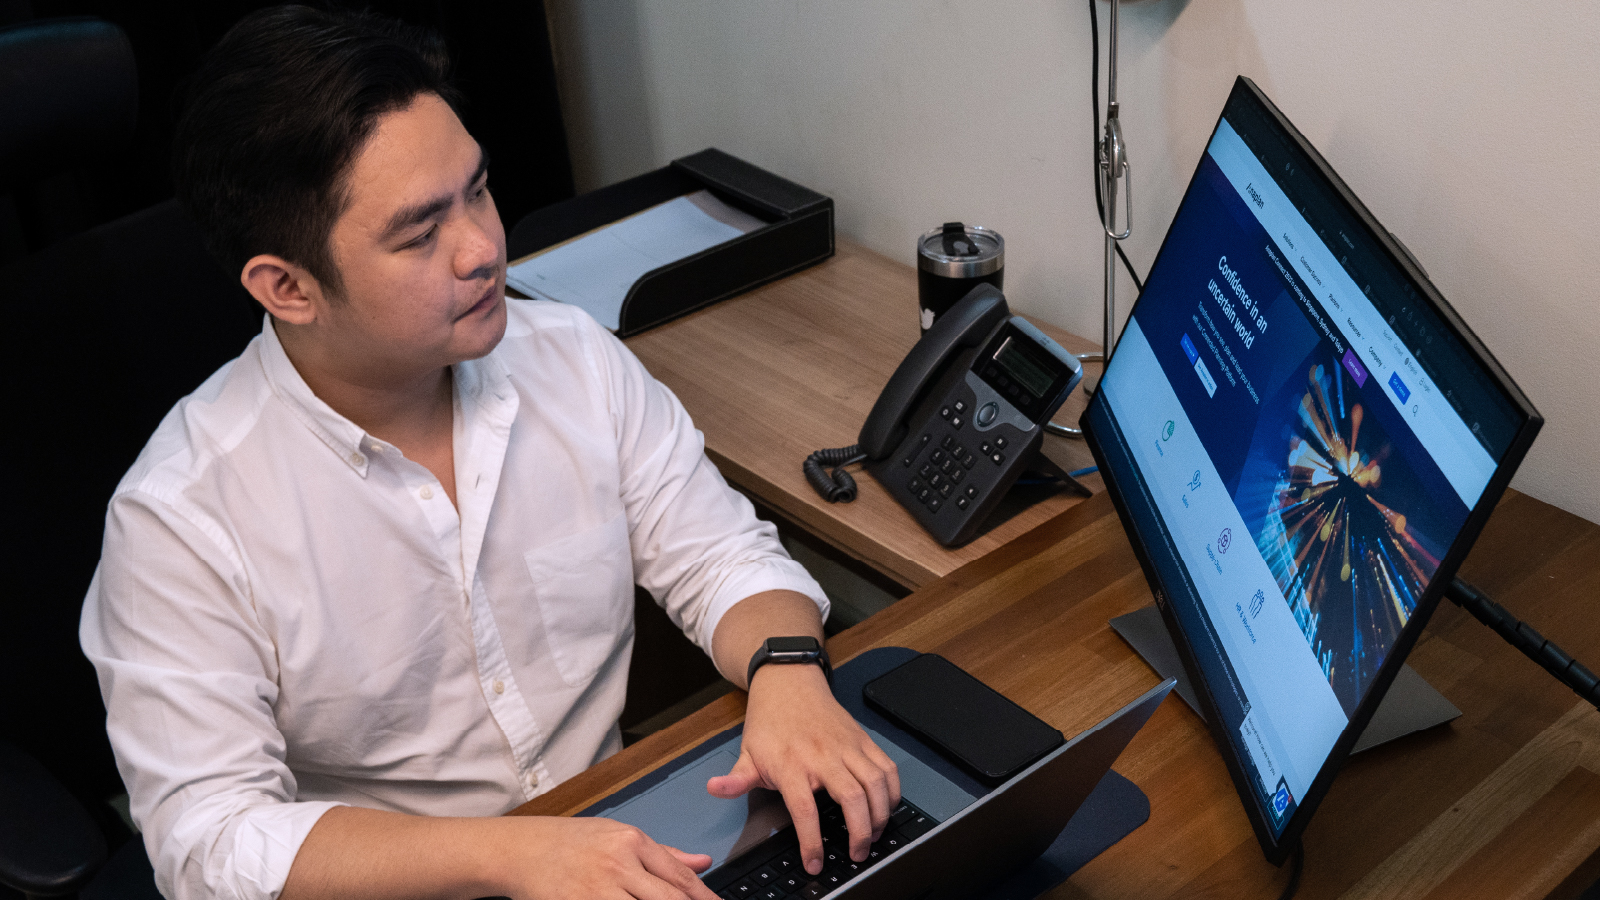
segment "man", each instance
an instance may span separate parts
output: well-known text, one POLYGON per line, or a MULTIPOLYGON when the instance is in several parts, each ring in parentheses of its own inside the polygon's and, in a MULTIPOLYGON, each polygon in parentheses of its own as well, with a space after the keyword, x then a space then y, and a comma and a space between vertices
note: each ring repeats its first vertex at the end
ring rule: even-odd
POLYGON ((571 307, 504 299, 505 237, 486 184, 488 160, 455 115, 442 52, 418 34, 387 20, 286 7, 253 14, 227 35, 204 62, 174 152, 180 195, 268 316, 261 336, 169 414, 111 500, 103 556, 83 612, 81 642, 100 675, 113 745, 163 893, 173 898, 712 897, 695 876, 709 858, 655 844, 635 830, 606 820, 496 817, 617 749, 636 580, 750 697, 740 761, 707 789, 730 798, 759 786, 781 791, 796 822, 808 870, 821 869, 814 789, 824 789, 844 806, 853 858, 862 859, 900 796, 895 767, 833 699, 819 665, 753 665, 767 637, 820 636, 827 600, 710 465, 685 411, 614 338, 571 307))

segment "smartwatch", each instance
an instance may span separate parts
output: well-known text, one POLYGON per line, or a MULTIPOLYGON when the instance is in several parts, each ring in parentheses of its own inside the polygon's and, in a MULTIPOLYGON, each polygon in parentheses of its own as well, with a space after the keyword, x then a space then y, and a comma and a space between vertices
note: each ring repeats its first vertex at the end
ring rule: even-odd
POLYGON ((767 664, 802 664, 815 663, 821 666, 828 683, 832 684, 832 673, 831 664, 826 650, 817 639, 811 636, 769 637, 752 657, 747 671, 747 688, 753 681, 753 676, 760 667, 767 664))

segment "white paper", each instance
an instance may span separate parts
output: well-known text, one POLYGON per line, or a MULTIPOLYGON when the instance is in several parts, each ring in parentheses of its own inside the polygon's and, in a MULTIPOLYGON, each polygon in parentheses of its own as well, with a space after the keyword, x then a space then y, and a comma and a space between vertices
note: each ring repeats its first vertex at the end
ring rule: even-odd
POLYGON ((614 331, 619 328, 621 307, 631 286, 645 273, 710 248, 758 228, 763 223, 722 203, 704 190, 662 204, 509 268, 506 282, 529 296, 573 304, 589 312, 601 325, 614 331))

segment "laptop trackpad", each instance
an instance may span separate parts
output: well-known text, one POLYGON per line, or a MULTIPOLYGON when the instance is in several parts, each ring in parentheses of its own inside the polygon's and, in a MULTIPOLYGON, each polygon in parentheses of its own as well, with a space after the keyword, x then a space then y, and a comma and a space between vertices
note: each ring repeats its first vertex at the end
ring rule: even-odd
MULTIPOLYGON (((736 800, 717 799, 705 791, 708 778, 726 774, 738 760, 740 737, 732 736, 721 746, 677 772, 658 785, 620 805, 596 814, 638 827, 656 841, 688 852, 711 854, 714 868, 790 824, 789 818, 779 793, 758 789, 736 800)), ((975 798, 869 727, 868 734, 898 766, 903 794, 938 821, 944 821, 972 802, 975 798)))

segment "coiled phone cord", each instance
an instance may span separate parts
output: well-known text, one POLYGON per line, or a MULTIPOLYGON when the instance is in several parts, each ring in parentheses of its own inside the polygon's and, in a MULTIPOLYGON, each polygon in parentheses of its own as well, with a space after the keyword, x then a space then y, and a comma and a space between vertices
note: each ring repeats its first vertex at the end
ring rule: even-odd
POLYGON ((803 473, 810 484, 826 501, 832 503, 853 501, 857 495, 857 486, 853 477, 843 470, 845 466, 864 460, 866 456, 857 444, 841 448, 823 449, 813 452, 802 464, 803 473), (832 468, 831 475, 826 469, 832 468))

